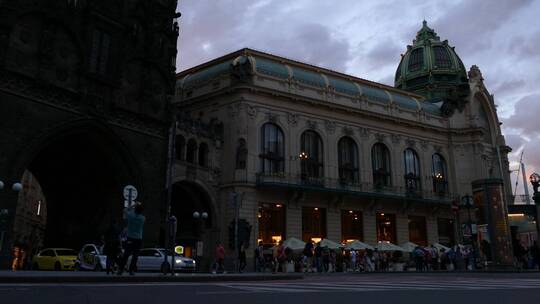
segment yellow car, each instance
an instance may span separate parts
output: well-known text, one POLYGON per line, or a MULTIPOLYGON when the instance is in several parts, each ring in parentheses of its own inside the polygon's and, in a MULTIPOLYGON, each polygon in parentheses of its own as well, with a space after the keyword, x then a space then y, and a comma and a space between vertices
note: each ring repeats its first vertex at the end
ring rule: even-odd
POLYGON ((73 270, 77 259, 77 252, 71 249, 59 248, 49 248, 41 250, 37 255, 35 255, 32 260, 32 270, 53 270, 57 271, 64 270, 73 270))

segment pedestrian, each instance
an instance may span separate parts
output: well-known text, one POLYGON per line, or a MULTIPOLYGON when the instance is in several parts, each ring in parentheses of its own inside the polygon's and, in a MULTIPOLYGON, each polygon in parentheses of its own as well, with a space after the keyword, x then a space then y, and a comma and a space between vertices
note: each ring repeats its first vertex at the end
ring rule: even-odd
POLYGON ((305 271, 308 272, 313 272, 313 244, 311 240, 307 241, 309 242, 306 242, 303 252, 303 254, 305 257, 306 264, 305 271))
POLYGON ((246 266, 246 253, 244 243, 241 243, 240 247, 239 248, 238 258, 239 260, 239 271, 241 274, 246 266))
POLYGON ((120 260, 119 267, 117 274, 120 275, 123 273, 125 265, 130 255, 131 256, 131 260, 128 271, 130 275, 134 275, 136 268, 139 253, 142 243, 143 229, 145 221, 145 217, 142 213, 143 211, 143 207, 141 203, 136 203, 130 207, 124 209, 124 217, 127 221, 127 236, 126 247, 122 259, 120 260))
POLYGON ((120 234, 122 230, 121 227, 115 218, 113 218, 110 223, 109 227, 105 233, 104 238, 105 242, 103 252, 106 256, 106 274, 114 273, 114 269, 115 265, 119 262, 118 260, 120 249, 120 234))
POLYGON ((215 257, 216 260, 214 264, 214 269, 212 273, 215 274, 221 270, 223 272, 221 273, 226 273, 224 266, 225 252, 225 250, 221 242, 217 242, 216 244, 216 248, 215 257))
POLYGON ((424 268, 423 267, 424 252, 423 251, 418 245, 413 252, 413 256, 415 263, 417 273, 418 272, 422 272, 424 268))
POLYGON ((258 245, 259 246, 255 248, 255 268, 257 272, 263 272, 266 270, 265 269, 264 249, 262 241, 259 241, 258 245))
POLYGON ((318 242, 316 247, 315 248, 315 260, 317 272, 322 272, 322 252, 323 250, 320 244, 320 242, 318 242))
POLYGON ((536 241, 535 240, 529 249, 530 255, 531 253, 532 265, 532 269, 540 268, 540 249, 536 241))
POLYGON ((357 254, 355 250, 351 250, 350 253, 350 267, 353 272, 356 271, 357 267, 357 254))
POLYGON ((324 272, 328 272, 329 270, 330 258, 330 254, 329 250, 327 246, 324 246, 323 249, 322 253, 323 267, 324 272))

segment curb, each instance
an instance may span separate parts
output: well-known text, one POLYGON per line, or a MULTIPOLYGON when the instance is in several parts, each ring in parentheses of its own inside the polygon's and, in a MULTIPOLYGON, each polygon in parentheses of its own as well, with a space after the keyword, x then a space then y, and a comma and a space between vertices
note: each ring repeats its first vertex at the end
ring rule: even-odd
POLYGON ((64 275, 54 276, 24 276, 22 275, 0 276, 0 284, 13 283, 95 283, 148 283, 171 282, 215 282, 238 281, 262 281, 285 280, 297 280, 305 278, 302 274, 275 275, 257 275, 251 276, 230 274, 232 275, 209 275, 187 276, 153 276, 137 275, 131 276, 127 275, 121 276, 68 276, 64 275))

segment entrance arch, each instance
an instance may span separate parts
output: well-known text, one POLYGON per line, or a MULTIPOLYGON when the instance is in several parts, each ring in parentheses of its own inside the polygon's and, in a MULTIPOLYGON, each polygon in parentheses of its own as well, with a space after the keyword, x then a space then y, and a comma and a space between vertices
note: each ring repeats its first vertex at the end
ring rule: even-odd
POLYGON ((173 183, 171 202, 171 215, 175 215, 178 221, 177 232, 175 243, 182 245, 186 248, 186 255, 195 255, 193 249, 197 249, 197 242, 202 240, 203 252, 203 256, 207 257, 212 252, 211 250, 214 240, 212 231, 216 224, 216 212, 211 193, 201 185, 193 181, 184 180, 173 183), (209 215, 207 219, 193 219, 193 212, 205 212, 209 215))
MULTIPOLYGON (((29 147, 30 154, 24 164, 24 171, 30 173, 38 183, 46 202, 46 211, 44 238, 41 243, 45 247, 63 247, 78 250, 86 243, 99 243, 104 232, 113 220, 120 222, 122 216, 123 202, 122 189, 127 184, 133 184, 141 190, 135 162, 128 151, 124 148, 118 136, 111 130, 93 121, 86 121, 72 124, 49 133, 50 135, 39 140, 39 144, 29 147)), ((34 244, 27 244, 31 253, 38 249, 34 244)), ((18 205, 20 205, 24 195, 20 195, 18 205)), ((17 219, 22 214, 15 214, 17 219)))

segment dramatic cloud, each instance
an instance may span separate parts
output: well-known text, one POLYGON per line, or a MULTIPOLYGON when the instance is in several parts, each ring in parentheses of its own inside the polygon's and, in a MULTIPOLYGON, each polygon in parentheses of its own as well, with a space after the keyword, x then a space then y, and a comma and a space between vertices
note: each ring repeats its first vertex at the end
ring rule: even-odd
POLYGON ((522 148, 527 169, 540 171, 539 121, 535 116, 540 108, 540 73, 540 31, 537 26, 540 9, 540 1, 526 0, 472 0, 450 1, 400 0, 377 1, 355 0, 328 1, 324 0, 181 0, 179 6, 181 12, 178 69, 183 70, 245 47, 252 48, 391 85, 401 55, 412 42, 424 18, 443 40, 447 39, 450 45, 454 47, 468 69, 473 64, 478 65, 483 73, 486 87, 495 97, 507 142, 514 150, 511 156, 514 163, 522 148))

